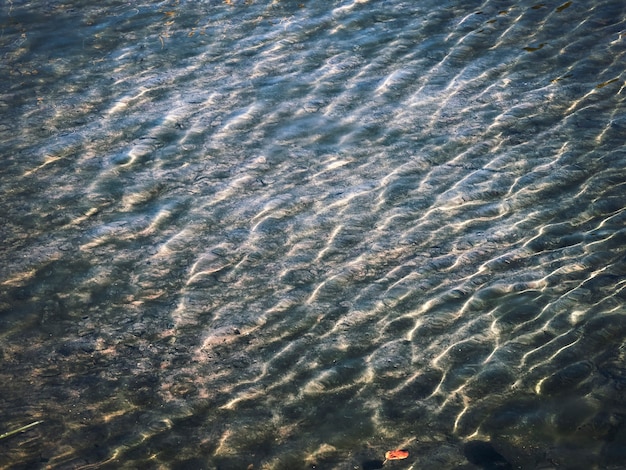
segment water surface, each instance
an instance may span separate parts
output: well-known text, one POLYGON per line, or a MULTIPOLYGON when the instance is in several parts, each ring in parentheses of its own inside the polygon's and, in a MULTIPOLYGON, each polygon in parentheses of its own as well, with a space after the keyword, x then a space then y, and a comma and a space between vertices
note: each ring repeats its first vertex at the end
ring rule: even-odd
POLYGON ((625 98, 626 6, 618 0, 585 2, 283 1, 106 2, 8 1, 0 8, 0 112, 0 197, 0 359, 0 433, 40 420, 40 424, 0 442, 0 465, 6 468, 376 469, 387 449, 408 448, 409 459, 384 464, 390 468, 619 469, 626 458, 626 323, 625 98))

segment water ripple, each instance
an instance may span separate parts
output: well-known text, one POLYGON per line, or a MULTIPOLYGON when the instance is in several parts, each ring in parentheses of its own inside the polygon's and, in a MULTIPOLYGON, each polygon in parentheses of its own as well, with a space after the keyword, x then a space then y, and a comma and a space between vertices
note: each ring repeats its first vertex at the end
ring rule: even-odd
POLYGON ((77 8, 58 2, 8 2, 2 10, 0 108, 7 118, 0 124, 2 221, 1 288, 3 422, 9 430, 43 419, 41 426, 2 442, 1 465, 100 468, 154 465, 185 468, 376 468, 387 449, 409 448, 408 466, 454 468, 468 464, 528 467, 618 468, 624 409, 624 176, 624 6, 614 1, 502 4, 486 1, 444 7, 431 0, 414 5, 399 1, 267 2, 209 0, 191 6, 183 2, 103 3, 77 8))

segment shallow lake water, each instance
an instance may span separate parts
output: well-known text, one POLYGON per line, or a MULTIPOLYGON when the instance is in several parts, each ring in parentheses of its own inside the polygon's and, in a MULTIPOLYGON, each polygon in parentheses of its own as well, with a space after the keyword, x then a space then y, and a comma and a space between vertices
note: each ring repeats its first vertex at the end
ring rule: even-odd
POLYGON ((526 469, 621 469, 626 461, 626 4, 620 0, 554 1, 248 0, 102 2, 7 0, 0 8, 0 332, 0 434, 30 427, 0 438, 0 467, 10 469, 526 469), (407 449, 407 459, 382 462, 390 449, 407 449))

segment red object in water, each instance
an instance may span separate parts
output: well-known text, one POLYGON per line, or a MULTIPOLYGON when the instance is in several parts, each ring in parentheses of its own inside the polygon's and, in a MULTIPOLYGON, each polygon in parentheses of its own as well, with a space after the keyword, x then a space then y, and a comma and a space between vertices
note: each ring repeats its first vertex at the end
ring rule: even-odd
POLYGON ((405 459, 409 456, 409 452, 408 451, 403 449, 398 449, 400 450, 391 450, 386 452, 385 455, 386 460, 398 460, 405 459))

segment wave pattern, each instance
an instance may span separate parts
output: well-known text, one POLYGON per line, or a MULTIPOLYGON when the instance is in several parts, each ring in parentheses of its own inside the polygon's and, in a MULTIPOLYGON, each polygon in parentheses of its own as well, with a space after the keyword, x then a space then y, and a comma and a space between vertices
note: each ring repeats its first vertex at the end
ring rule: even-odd
POLYGON ((2 328, 2 423, 13 428, 40 419, 43 423, 17 438, 0 440, 2 465, 14 468, 198 468, 216 469, 375 468, 387 448, 410 448, 406 468, 505 468, 619 468, 623 460, 626 321, 624 96, 625 8, 618 2, 463 2, 463 6, 357 0, 325 2, 156 2, 127 6, 114 1, 73 9, 61 2, 11 2, 3 8, 2 67, 5 76, 0 103, 7 119, 1 126, 2 259, 0 305, 2 328))

